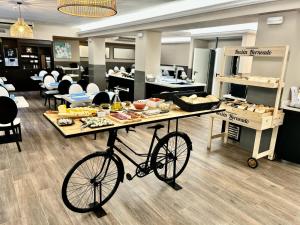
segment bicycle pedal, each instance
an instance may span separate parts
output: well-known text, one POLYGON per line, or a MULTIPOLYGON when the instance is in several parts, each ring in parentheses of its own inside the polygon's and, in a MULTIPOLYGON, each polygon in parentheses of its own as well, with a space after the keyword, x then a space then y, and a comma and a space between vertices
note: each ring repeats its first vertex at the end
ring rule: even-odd
POLYGON ((165 165, 159 162, 158 164, 157 162, 157 168, 162 169, 164 166, 165 165))
POLYGON ((127 173, 126 176, 127 180, 131 181, 133 178, 131 174, 127 173))

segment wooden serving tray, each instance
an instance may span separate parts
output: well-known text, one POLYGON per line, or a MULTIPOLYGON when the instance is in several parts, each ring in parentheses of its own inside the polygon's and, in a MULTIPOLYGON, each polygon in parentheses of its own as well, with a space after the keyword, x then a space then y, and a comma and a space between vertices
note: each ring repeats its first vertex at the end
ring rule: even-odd
POLYGON ((126 124, 136 122, 138 122, 142 120, 142 118, 133 119, 127 120, 121 120, 117 118, 110 115, 109 114, 109 119, 110 119, 117 122, 122 124, 126 124))
POLYGON ((95 117, 97 115, 74 115, 67 113, 58 113, 58 117, 61 118, 70 118, 74 119, 79 118, 91 117, 95 117))

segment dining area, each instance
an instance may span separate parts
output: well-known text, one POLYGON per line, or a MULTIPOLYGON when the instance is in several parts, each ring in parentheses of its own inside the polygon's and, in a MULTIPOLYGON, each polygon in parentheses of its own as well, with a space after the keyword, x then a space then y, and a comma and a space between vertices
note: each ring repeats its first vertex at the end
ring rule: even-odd
POLYGON ((55 70, 48 74, 46 71, 40 71, 39 76, 40 84, 40 94, 44 101, 44 105, 50 110, 56 110, 60 104, 65 104, 69 107, 73 107, 94 105, 98 105, 105 103, 110 103, 113 99, 115 92, 111 90, 101 90, 96 83, 89 82, 87 78, 82 78, 77 81, 73 80, 71 76, 63 74, 60 74, 55 70))

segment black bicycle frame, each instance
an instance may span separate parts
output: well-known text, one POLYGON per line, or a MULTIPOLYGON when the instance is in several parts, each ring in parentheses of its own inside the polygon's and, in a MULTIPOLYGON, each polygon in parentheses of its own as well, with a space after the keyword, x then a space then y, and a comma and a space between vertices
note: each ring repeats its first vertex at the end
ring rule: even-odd
POLYGON ((123 156, 140 170, 146 170, 149 168, 148 166, 153 148, 153 147, 155 140, 159 141, 160 139, 157 135, 157 130, 154 131, 151 142, 148 152, 148 154, 142 154, 138 153, 120 139, 117 135, 118 130, 112 130, 114 131, 110 131, 107 146, 108 144, 109 150, 110 151, 111 151, 115 150, 123 156), (117 141, 124 146, 133 153, 138 156, 143 157, 147 157, 145 162, 142 162, 146 164, 145 168, 142 168, 137 162, 115 145, 115 141, 117 141))

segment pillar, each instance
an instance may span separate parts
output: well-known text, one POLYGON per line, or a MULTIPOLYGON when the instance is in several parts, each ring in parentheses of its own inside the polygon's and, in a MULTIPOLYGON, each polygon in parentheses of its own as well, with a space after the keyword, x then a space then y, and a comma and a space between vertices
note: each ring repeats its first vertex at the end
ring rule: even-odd
MULTIPOLYGON (((238 72, 242 74, 251 74, 252 70, 253 57, 249 56, 244 56, 246 57, 240 57, 239 67, 239 71, 238 72)), ((242 47, 250 47, 255 46, 256 38, 256 33, 244 33, 242 37, 242 47)))
POLYGON ((99 86, 100 90, 104 90, 107 88, 106 81, 106 70, 105 49, 105 38, 93 37, 92 37, 88 39, 89 60, 89 76, 90 82, 96 83, 99 86))
POLYGON ((145 84, 145 78, 147 74, 151 74, 154 76, 158 76, 160 73, 161 49, 161 33, 152 31, 146 31, 139 33, 136 38, 135 57, 135 69, 134 92, 134 99, 136 100, 140 99, 144 99, 146 95, 145 84))
POLYGON ((194 50, 196 48, 206 48, 207 50, 208 46, 208 41, 192 38, 190 43, 189 58, 188 69, 187 74, 190 79, 192 76, 193 66, 194 50))

